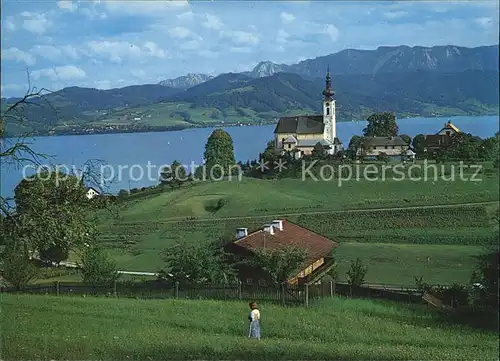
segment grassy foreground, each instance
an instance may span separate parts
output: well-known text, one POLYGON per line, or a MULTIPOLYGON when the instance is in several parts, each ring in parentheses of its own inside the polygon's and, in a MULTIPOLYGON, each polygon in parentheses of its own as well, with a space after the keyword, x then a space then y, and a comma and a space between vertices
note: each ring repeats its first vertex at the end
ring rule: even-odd
POLYGON ((440 323, 434 315, 420 306, 409 306, 379 301, 332 299, 319 301, 311 308, 284 308, 265 304, 261 304, 263 338, 260 342, 247 339, 247 302, 190 301, 182 300, 144 300, 13 295, 2 295, 1 302, 2 313, 1 356, 3 360, 76 360, 89 359, 112 360, 202 359, 274 360, 278 359, 383 360, 498 360, 498 335, 491 333, 440 323))

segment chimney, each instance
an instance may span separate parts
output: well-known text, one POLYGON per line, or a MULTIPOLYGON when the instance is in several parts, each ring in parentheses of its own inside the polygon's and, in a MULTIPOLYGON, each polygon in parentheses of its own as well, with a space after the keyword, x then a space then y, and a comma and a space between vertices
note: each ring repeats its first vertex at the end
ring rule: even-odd
POLYGON ((273 220, 272 223, 273 227, 281 231, 283 231, 283 221, 281 220, 273 220))
POLYGON ((236 239, 239 239, 244 237, 248 235, 248 229, 246 228, 237 228, 236 231, 236 239))
POLYGON ((263 231, 268 233, 272 235, 274 234, 274 228, 272 224, 265 224, 263 227, 263 231))

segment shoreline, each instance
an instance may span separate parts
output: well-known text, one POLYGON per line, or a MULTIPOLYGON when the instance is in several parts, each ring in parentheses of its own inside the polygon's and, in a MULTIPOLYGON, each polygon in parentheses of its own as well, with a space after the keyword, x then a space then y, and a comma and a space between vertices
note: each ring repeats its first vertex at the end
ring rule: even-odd
MULTIPOLYGON (((61 134, 49 134, 45 133, 39 134, 31 134, 9 135, 4 138, 6 139, 33 138, 68 136, 96 135, 144 133, 174 132, 179 131, 196 129, 217 128, 240 127, 247 127, 273 125, 278 123, 275 121, 262 121, 256 124, 244 123, 216 124, 198 125, 186 126, 182 125, 176 126, 169 126, 147 127, 143 129, 107 129, 97 132, 80 131, 60 133, 61 134)), ((425 118, 429 119, 434 118, 441 118, 446 119, 462 117, 499 117, 500 114, 486 114, 482 115, 460 115, 438 116, 421 116, 396 118, 396 121, 411 119, 418 119, 425 118)), ((355 123, 364 122, 367 120, 364 119, 360 120, 338 120, 337 123, 355 123)))

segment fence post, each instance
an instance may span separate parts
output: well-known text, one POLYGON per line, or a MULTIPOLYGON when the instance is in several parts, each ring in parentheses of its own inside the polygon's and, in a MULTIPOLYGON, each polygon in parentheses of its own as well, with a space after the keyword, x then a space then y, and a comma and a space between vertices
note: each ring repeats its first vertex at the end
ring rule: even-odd
POLYGON ((114 297, 117 297, 117 281, 115 280, 113 284, 113 291, 114 297))
POLYGON ((55 285, 56 291, 56 296, 59 296, 60 292, 59 281, 56 281, 55 285))
POLYGON ((308 308, 309 306, 309 287, 307 283, 305 285, 305 307, 308 308))
POLYGON ((242 297, 242 284, 241 280, 238 280, 238 297, 241 301, 242 297))
POLYGON ((179 283, 177 280, 175 283, 175 298, 178 298, 179 296, 179 283))
POLYGON ((285 284, 283 281, 280 286, 280 294, 281 298, 282 306, 286 306, 286 302, 285 289, 285 284))
POLYGON ((334 296, 334 287, 332 279, 330 282, 330 297, 333 298, 334 296))

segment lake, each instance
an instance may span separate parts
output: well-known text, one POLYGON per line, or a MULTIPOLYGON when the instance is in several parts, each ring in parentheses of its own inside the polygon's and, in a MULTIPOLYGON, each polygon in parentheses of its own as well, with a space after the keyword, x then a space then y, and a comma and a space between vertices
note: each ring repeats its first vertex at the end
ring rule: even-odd
MULTIPOLYGON (((171 132, 114 134, 41 137, 26 139, 34 150, 52 156, 42 162, 46 164, 63 165, 71 169, 81 169, 88 159, 99 159, 107 163, 104 172, 106 178, 115 180, 109 185, 109 191, 115 192, 119 190, 153 185, 158 183, 158 170, 162 165, 169 164, 176 159, 189 168, 195 165, 201 165, 205 143, 214 128, 203 128, 171 132)), ((438 132, 449 119, 462 131, 485 138, 494 135, 499 129, 499 116, 461 117, 399 119, 398 123, 401 134, 407 134, 412 137, 419 133, 430 134, 438 132)), ((275 125, 264 126, 229 127, 225 128, 232 137, 237 161, 256 159, 259 153, 263 151, 268 141, 272 139, 275 125)), ((2 164, 1 181, 1 194, 5 197, 12 196, 14 188, 23 177, 24 169, 2 164)), ((337 134, 346 147, 352 135, 361 135, 366 121, 357 122, 341 122, 337 124, 337 134)), ((24 174, 33 174, 33 169, 25 169, 24 174)))

